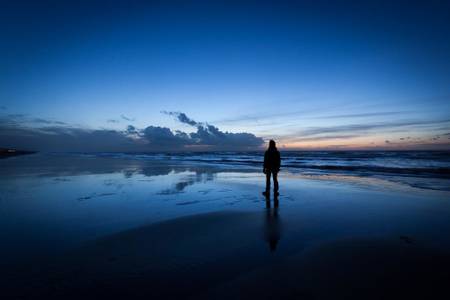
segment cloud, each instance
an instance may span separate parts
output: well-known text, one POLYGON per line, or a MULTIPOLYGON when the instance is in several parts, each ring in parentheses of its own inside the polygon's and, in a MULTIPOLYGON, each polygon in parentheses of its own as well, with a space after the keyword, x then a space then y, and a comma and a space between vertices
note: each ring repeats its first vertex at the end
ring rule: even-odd
POLYGON ((260 147, 264 143, 263 139, 250 133, 238 133, 222 132, 215 126, 205 123, 198 122, 188 117, 185 113, 179 112, 172 112, 162 111, 163 114, 174 116, 179 122, 193 126, 197 128, 197 131, 186 135, 184 138, 189 140, 194 145, 203 145, 215 148, 227 149, 240 148, 238 149, 246 148, 248 149, 260 147))
POLYGON ((134 120, 135 122, 135 118, 127 117, 127 116, 123 114, 122 113, 121 118, 127 121, 133 122, 134 120))
POLYGON ((167 127, 149 126, 141 130, 132 125, 128 125, 126 129, 122 131, 117 130, 101 129, 93 130, 70 126, 65 123, 61 122, 35 118, 31 122, 23 123, 23 115, 0 117, 0 146, 4 147, 45 151, 69 151, 80 152, 109 151, 113 152, 117 151, 134 152, 157 151, 212 150, 255 150, 264 143, 263 139, 249 133, 232 133, 220 131, 217 127, 207 124, 202 124, 190 119, 184 113, 180 113, 175 116, 182 122, 188 122, 192 125, 197 127, 197 131, 193 133, 187 133, 179 130, 173 131, 167 127))
POLYGON ((0 106, 0 110, 5 110, 8 108, 5 106, 0 106))
POLYGON ((26 114, 9 114, 4 116, 0 117, 0 124, 6 124, 4 123, 13 124, 19 126, 22 124, 45 125, 67 125, 67 123, 50 119, 38 118, 33 118, 26 114))
POLYGON ((15 119, 22 118, 26 117, 26 114, 9 114, 5 117, 15 119))
POLYGON ((358 137, 361 135, 354 135, 348 134, 350 135, 329 135, 317 137, 308 137, 304 138, 300 137, 297 139, 293 139, 292 141, 300 142, 313 141, 324 141, 328 140, 345 139, 349 139, 358 137))
POLYGON ((391 112, 379 112, 367 113, 351 114, 347 114, 335 115, 316 117, 318 119, 330 119, 349 118, 360 118, 365 117, 382 116, 386 116, 399 115, 404 114, 410 112, 400 111, 393 111, 391 112))
POLYGON ((242 115, 237 117, 218 120, 216 122, 220 124, 230 123, 251 122, 270 119, 283 118, 295 116, 300 117, 300 116, 304 119, 332 119, 355 118, 373 117, 380 116, 388 116, 408 114, 415 112, 413 111, 399 111, 377 112, 364 113, 352 114, 343 114, 327 115, 323 116, 323 109, 310 109, 308 110, 302 110, 285 112, 271 113, 266 113, 252 114, 242 115), (313 115, 318 114, 320 115, 313 115))
POLYGON ((71 128, 56 126, 38 128, 22 127, 11 127, 0 126, 0 143, 3 147, 44 151, 76 151, 81 152, 104 151, 134 151, 145 150, 140 144, 120 132, 112 130, 90 130, 79 128, 71 128))
MULTIPOLYGON (((442 134, 436 135, 437 132, 450 129, 450 119, 425 120, 415 119, 409 120, 395 120, 387 122, 372 122, 320 127, 307 127, 301 130, 278 136, 277 138, 283 142, 313 142, 330 140, 335 139, 349 139, 361 137, 363 138, 384 135, 384 140, 388 140, 388 143, 383 142, 384 145, 391 147, 395 145, 395 147, 413 149, 417 146, 417 149, 441 149, 445 148, 442 134), (413 137, 407 135, 413 133, 423 136, 425 138, 413 137), (405 134, 400 138, 391 136, 395 133, 405 134), (424 139, 434 143, 423 144, 424 139), (395 138, 399 143, 394 143, 395 138), (441 139, 437 138, 441 135, 441 139)), ((349 142, 347 146, 351 146, 353 142, 349 142)), ((368 145, 360 147, 375 147, 368 145)))
MULTIPOLYGON (((142 128, 130 125, 121 130, 101 129, 88 129, 58 121, 42 118, 34 118, 27 115, 19 114, 0 115, 0 147, 6 147, 45 151, 64 151, 87 152, 102 151, 121 152, 172 151, 234 151, 257 150, 264 144, 264 140, 251 133, 245 132, 235 133, 223 131, 213 125, 191 119, 184 112, 163 112, 164 114, 172 116, 178 121, 193 127, 193 132, 186 132, 153 125, 142 128)), ((324 127, 310 127, 290 135, 280 136, 280 139, 290 139, 294 141, 303 142, 351 139, 357 137, 366 136, 372 132, 379 134, 381 130, 387 132, 407 132, 401 138, 385 137, 387 146, 415 147, 415 145, 432 148, 432 144, 422 144, 429 140, 435 143, 436 147, 445 147, 443 139, 448 140, 449 132, 442 134, 430 134, 423 138, 406 136, 408 131, 419 129, 428 133, 437 128, 448 128, 450 120, 402 120, 385 123, 376 123, 354 124, 324 127)))
POLYGON ((46 119, 39 118, 35 118, 31 120, 32 123, 45 124, 51 124, 62 125, 66 125, 67 123, 59 121, 55 121, 46 119))
POLYGON ((383 129, 389 130, 400 129, 413 126, 421 126, 434 125, 446 123, 450 123, 450 119, 443 120, 434 120, 430 121, 418 120, 412 120, 392 122, 376 123, 355 124, 343 125, 327 127, 313 127, 307 128, 301 131, 296 133, 297 136, 304 137, 311 136, 315 136, 323 134, 336 133, 348 133, 353 134, 358 133, 362 135, 366 132, 383 129))
POLYGON ((214 121, 217 123, 223 124, 230 123, 249 122, 258 121, 262 119, 272 119, 281 117, 298 116, 302 116, 311 111, 307 111, 304 110, 300 111, 294 111, 282 113, 265 113, 251 114, 243 115, 232 118, 222 119, 214 121))
MULTIPOLYGON (((342 103, 331 107, 327 106, 326 108, 318 106, 319 107, 309 107, 308 109, 298 110, 293 110, 281 112, 277 109, 276 112, 269 111, 256 113, 257 114, 250 114, 242 115, 230 118, 214 120, 216 124, 237 123, 245 122, 245 123, 263 120, 264 119, 269 119, 293 117, 301 117, 304 119, 325 119, 356 118, 376 116, 382 116, 399 115, 415 113, 418 111, 407 110, 403 111, 375 112, 355 114, 338 114, 326 116, 320 116, 332 110, 342 110, 342 103)), ((414 102, 415 103, 419 102, 424 103, 438 101, 449 100, 450 95, 440 95, 434 96, 416 97, 402 101, 407 108, 408 103, 414 102)), ((385 106, 382 101, 376 106, 383 110, 385 106)), ((361 99, 362 103, 366 102, 366 99, 361 99)))
POLYGON ((39 118, 36 118, 32 120, 34 123, 51 124, 54 122, 45 119, 39 118))
POLYGON ((183 123, 193 126, 199 126, 202 124, 200 124, 195 121, 191 119, 184 113, 179 112, 175 112, 161 111, 161 113, 172 116, 175 116, 177 120, 183 123))
POLYGON ((191 141, 184 135, 177 132, 174 134, 169 128, 156 126, 149 126, 143 130, 142 133, 144 137, 149 143, 151 145, 156 148, 168 148, 177 149, 182 146, 190 144, 191 141))
POLYGON ((127 134, 138 134, 139 132, 134 126, 130 125, 128 125, 126 131, 127 134))

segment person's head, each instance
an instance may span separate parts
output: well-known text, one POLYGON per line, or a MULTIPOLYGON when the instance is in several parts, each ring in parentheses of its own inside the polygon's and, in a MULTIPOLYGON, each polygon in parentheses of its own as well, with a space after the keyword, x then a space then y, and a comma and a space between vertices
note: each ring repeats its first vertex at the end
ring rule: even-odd
POLYGON ((274 140, 270 140, 269 143, 269 149, 273 150, 276 149, 276 144, 274 140))

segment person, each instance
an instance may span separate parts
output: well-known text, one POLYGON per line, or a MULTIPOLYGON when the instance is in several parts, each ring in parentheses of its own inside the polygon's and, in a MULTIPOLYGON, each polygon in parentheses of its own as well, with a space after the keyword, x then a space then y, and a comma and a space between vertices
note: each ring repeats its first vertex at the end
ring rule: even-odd
POLYGON ((274 140, 270 140, 268 150, 265 151, 264 158, 263 173, 266 174, 266 190, 262 193, 266 196, 269 196, 270 192, 270 179, 272 175, 274 185, 274 195, 278 196, 280 194, 278 193, 279 187, 277 177, 278 173, 280 169, 281 162, 280 153, 276 148, 276 144, 274 140))

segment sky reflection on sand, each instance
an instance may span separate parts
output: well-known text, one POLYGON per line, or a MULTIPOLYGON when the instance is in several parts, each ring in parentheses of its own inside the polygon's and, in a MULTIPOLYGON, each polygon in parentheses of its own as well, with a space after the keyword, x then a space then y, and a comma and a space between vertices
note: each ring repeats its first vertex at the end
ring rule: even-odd
MULTIPOLYGON (((259 213, 264 220, 266 206, 265 199, 261 194, 264 182, 263 174, 253 169, 187 165, 173 162, 151 162, 102 158, 47 157, 33 156, 3 162, 0 180, 1 199, 0 226, 8 229, 1 232, 0 237, 5 246, 0 250, 2 259, 6 261, 29 259, 44 254, 58 253, 65 249, 77 247, 83 243, 141 226, 185 216, 224 211, 259 213)), ((334 178, 314 178, 298 174, 282 173, 278 215, 283 221, 283 238, 278 242, 277 253, 298 249, 307 244, 342 236, 375 235, 413 236, 426 239, 428 244, 447 245, 436 229, 449 230, 448 217, 450 210, 447 192, 410 193, 401 188, 396 189, 369 179, 356 178, 342 182, 334 178)), ((260 251, 270 251, 268 245, 260 251)), ((260 242, 265 243, 263 236, 260 242)))

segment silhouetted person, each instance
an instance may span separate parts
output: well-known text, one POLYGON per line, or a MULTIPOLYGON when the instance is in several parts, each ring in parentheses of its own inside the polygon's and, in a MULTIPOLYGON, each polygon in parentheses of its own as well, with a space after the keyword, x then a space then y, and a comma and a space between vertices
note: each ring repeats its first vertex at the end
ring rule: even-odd
POLYGON ((275 141, 270 140, 268 150, 266 150, 264 157, 263 173, 266 174, 266 190, 262 193, 267 197, 270 193, 270 177, 273 176, 274 186, 274 195, 278 195, 279 186, 278 184, 277 175, 279 171, 281 162, 280 154, 276 147, 275 141))

